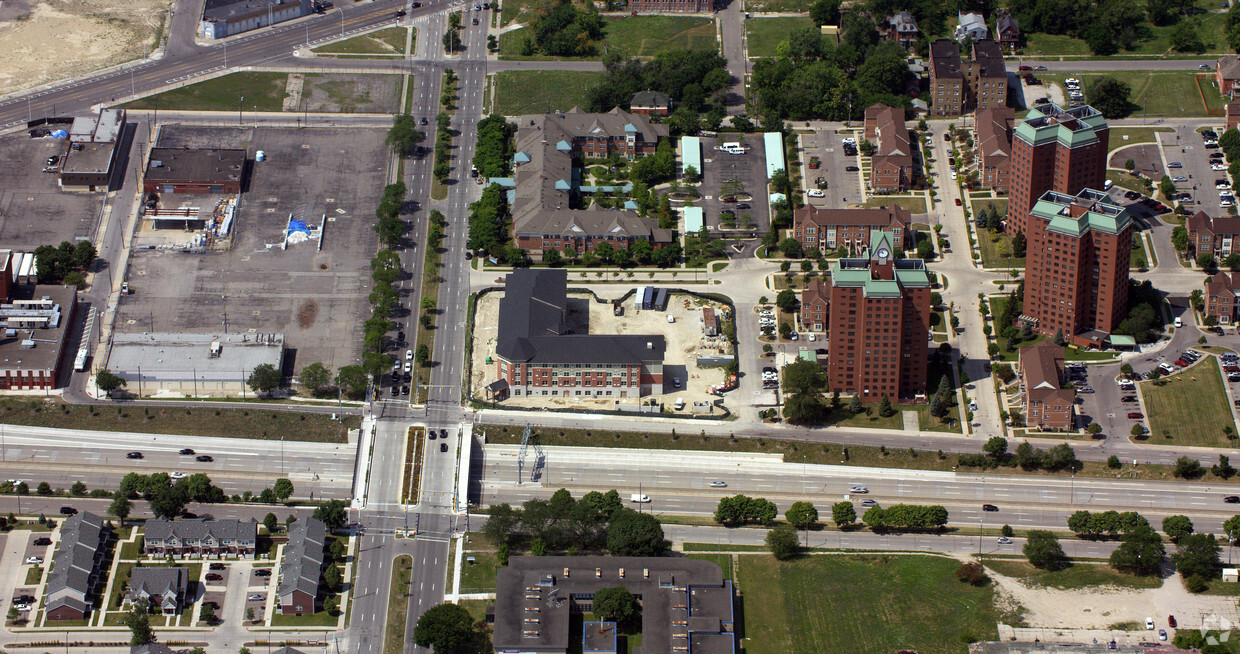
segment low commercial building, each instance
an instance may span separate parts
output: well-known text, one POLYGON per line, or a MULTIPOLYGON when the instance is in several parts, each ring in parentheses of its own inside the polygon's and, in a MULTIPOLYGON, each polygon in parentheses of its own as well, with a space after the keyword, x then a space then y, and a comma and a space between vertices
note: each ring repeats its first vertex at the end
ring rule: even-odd
POLYGON ((184 567, 164 567, 134 567, 130 573, 130 580, 125 598, 125 603, 158 609, 163 615, 176 615, 182 608, 188 584, 188 569, 184 567))
POLYGON ((204 558, 208 559, 237 558, 253 559, 256 551, 257 541, 257 522, 253 520, 224 519, 220 520, 200 519, 172 520, 156 519, 146 521, 143 537, 143 554, 148 557, 169 558, 204 558))
POLYGON ((828 254, 842 248, 849 253, 858 253, 870 247, 870 235, 876 230, 890 232, 894 238, 895 247, 905 251, 915 248, 911 226, 912 216, 908 210, 898 206, 869 209, 829 209, 806 205, 794 211, 793 220, 793 237, 800 242, 804 251, 812 258, 816 254, 828 254))
MULTIPOLYGON (((735 631, 734 592, 730 580, 723 580, 719 565, 708 561, 667 557, 551 557, 524 556, 511 558, 509 564, 498 571, 493 642, 495 652, 528 652, 564 654, 569 651, 571 615, 592 612, 595 594, 602 589, 622 586, 641 600, 642 650, 649 652, 680 652, 696 654, 734 654, 739 651, 735 631)), ((596 648, 583 651, 607 651, 608 646, 614 647, 614 630, 604 623, 585 623, 582 638, 596 648)))
POLYGON ((84 116, 74 118, 69 130, 68 146, 59 165, 59 184, 64 188, 91 190, 110 190, 112 177, 122 150, 120 146, 126 122, 126 113, 124 109, 105 108, 96 116, 84 116))
POLYGON ((203 38, 218 39, 282 22, 309 15, 313 12, 312 0, 206 0, 199 31, 203 38))
POLYGON ((291 524, 288 531, 288 541, 284 548, 278 590, 278 605, 281 614, 301 615, 315 612, 318 593, 324 560, 324 550, 327 532, 325 524, 321 520, 306 517, 291 524))
POLYGON ((1219 272, 1205 280, 1205 312, 1207 316, 1212 317, 1221 325, 1232 325, 1240 321, 1240 304, 1237 300, 1238 292, 1240 288, 1240 274, 1234 273, 1219 272))
POLYGON ((67 353, 66 340, 77 309, 77 289, 71 286, 54 285, 25 285, 12 283, 12 254, 7 251, 0 251, 0 259, 6 262, 1 274, 10 291, 7 297, 0 302, 0 390, 44 390, 58 387, 58 374, 67 353))
POLYGON ((573 334, 566 325, 567 299, 567 271, 560 269, 518 269, 506 276, 504 297, 500 302, 495 370, 498 380, 488 391, 492 399, 501 400, 509 396, 596 397, 635 398, 662 391, 666 339, 661 335, 573 334))
POLYGON ((867 108, 864 115, 865 138, 875 140, 875 150, 870 159, 871 166, 870 189, 876 193, 897 193, 907 189, 912 182, 913 170, 913 162, 909 131, 905 125, 903 109, 880 104, 876 104, 867 108))
POLYGON ((1213 217, 1203 211, 1199 211, 1186 219, 1185 224, 1189 237, 1186 252, 1191 260, 1202 254, 1213 254, 1218 261, 1234 253, 1240 253, 1240 217, 1232 216, 1213 217))
POLYGON ((52 568, 47 581, 45 607, 47 620, 82 620, 88 615, 94 605, 93 591, 101 574, 112 526, 99 516, 89 512, 82 512, 67 518, 61 526, 60 541, 52 560, 52 568))
POLYGON ((1006 193, 1008 189, 1014 120, 1014 110, 1008 107, 979 109, 976 112, 976 144, 978 161, 979 183, 982 188, 1006 193))
POLYGON ((241 193, 247 165, 247 154, 245 149, 207 149, 153 148, 144 175, 143 190, 148 193, 227 194, 241 193))
POLYGON ((1075 390, 1064 387, 1064 349, 1050 341, 1043 341, 1033 346, 1021 348, 1019 361, 1021 389, 1023 396, 1022 404, 1027 426, 1044 431, 1070 430, 1074 427, 1075 405, 1075 390))
POLYGON ((278 370, 282 369, 286 337, 281 333, 231 333, 201 334, 170 332, 143 332, 139 333, 115 333, 107 368, 127 381, 126 392, 144 396, 163 393, 195 396, 237 396, 250 392, 246 383, 252 371, 259 365, 270 365, 278 370))

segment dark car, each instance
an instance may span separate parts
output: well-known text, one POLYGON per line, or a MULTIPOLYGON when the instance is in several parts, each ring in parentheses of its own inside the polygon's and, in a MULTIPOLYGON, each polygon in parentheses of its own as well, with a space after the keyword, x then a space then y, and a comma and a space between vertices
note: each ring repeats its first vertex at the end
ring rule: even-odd
POLYGON ((475 19, 472 19, 472 25, 478 25, 479 23, 478 19, 477 18, 473 18, 475 19))
POLYGON ((408 396, 410 392, 410 387, 407 385, 402 385, 401 390, 401 395, 406 396, 408 396))
POLYGON ((69 516, 77 514, 78 510, 72 507, 68 506, 62 506, 59 510, 60 514, 69 516))
POLYGON ((1040 105, 1049 103, 1050 99, 1046 97, 1039 97, 1034 102, 1035 105, 1040 105))
POLYGON ((436 432, 432 429, 428 431, 428 439, 430 440, 434 440, 438 437, 436 432))
POLYGON ((1129 419, 1143 419, 1144 417, 1142 413, 1138 412, 1131 412, 1127 414, 1129 419))
POLYGON ((1121 397, 1121 402, 1129 403, 1138 401, 1136 400, 1138 399, 1134 396, 1125 396, 1121 397))
POLYGON ((426 117, 421 117, 420 122, 421 125, 427 125, 428 121, 426 117))
POLYGON ((201 462, 213 462, 213 457, 206 455, 200 455, 196 457, 196 461, 201 462))
POLYGON ((181 455, 194 455, 195 453, 194 449, 188 448, 184 448, 179 451, 180 456, 181 455))
POLYGON ((393 385, 390 392, 392 397, 396 397, 399 396, 399 386, 395 385, 393 385))
POLYGON ((860 170, 859 167, 855 166, 847 166, 846 169, 847 172, 857 172, 860 170))
POLYGON ((446 429, 440 429, 440 437, 444 439, 448 438, 448 433, 446 429))
POLYGON ((60 160, 60 155, 51 155, 46 161, 46 166, 53 166, 58 164, 60 160))
POLYGON ((218 573, 209 573, 205 575, 205 580, 210 581, 219 581, 223 579, 222 575, 218 573))
POLYGON ((1234 495, 1230 495, 1223 498, 1225 503, 1240 503, 1240 496, 1234 495))
POLYGON ((404 10, 397 10, 393 13, 395 18, 399 18, 403 17, 408 13, 404 10))
POLYGON ((34 596, 30 595, 15 595, 12 600, 13 604, 26 604, 33 603, 35 600, 34 596))
POLYGON ((413 2, 411 6, 413 8, 419 8, 423 6, 423 2, 413 2))
POLYGON ((269 577, 272 575, 272 571, 266 568, 262 568, 254 570, 254 575, 258 577, 269 577))
POLYGON ((751 205, 747 203, 739 203, 736 208, 739 209, 750 209, 751 205))
POLYGON ((990 504, 983 504, 982 507, 983 511, 990 512, 996 512, 1000 510, 996 505, 990 504))
POLYGON ((126 454, 126 459, 140 459, 144 458, 143 453, 134 451, 136 452, 130 452, 126 454))
POLYGON ((440 445, 440 451, 443 452, 447 452, 448 450, 448 445, 445 443, 441 442, 440 445))
POLYGON ((209 570, 216 571, 225 569, 225 565, 222 563, 211 563, 209 566, 209 570))
POLYGON ((52 544, 52 539, 45 537, 41 537, 34 540, 34 545, 39 546, 46 546, 52 544))
POLYGON ((406 335, 404 331, 398 331, 398 335, 397 336, 399 341, 405 341, 406 337, 406 335))
POLYGON ((1177 628, 1177 622, 1174 615, 1169 615, 1167 621, 1169 627, 1173 628, 1177 628))

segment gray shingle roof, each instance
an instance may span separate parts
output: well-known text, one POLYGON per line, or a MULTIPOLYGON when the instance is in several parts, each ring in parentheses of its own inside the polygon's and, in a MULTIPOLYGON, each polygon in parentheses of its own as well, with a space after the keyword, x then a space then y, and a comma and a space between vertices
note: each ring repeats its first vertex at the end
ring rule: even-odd
POLYGON ((153 642, 131 647, 130 654, 174 654, 173 650, 167 646, 159 643, 153 642))
POLYGON ((295 590, 300 590, 313 596, 317 594, 324 558, 324 548, 326 537, 326 526, 322 521, 312 518, 307 518, 293 523, 289 528, 288 541, 284 548, 278 594, 281 598, 295 590))
POLYGON ((630 107, 650 107, 665 108, 670 106, 671 101, 669 96, 663 93, 656 91, 640 91, 633 96, 630 103, 630 107))
POLYGON ((142 598, 143 599, 159 598, 157 601, 165 608, 176 608, 178 598, 183 597, 185 593, 188 581, 188 570, 184 567, 164 567, 136 567, 132 569, 128 595, 131 600, 142 598))
POLYGON ((213 520, 199 519, 192 520, 151 520, 146 523, 144 536, 149 539, 165 540, 174 536, 179 539, 204 539, 209 535, 218 540, 229 539, 237 541, 252 542, 257 538, 257 521, 245 521, 234 519, 213 520))
POLYGON ((96 555, 107 539, 107 530, 101 517, 88 512, 83 512, 70 517, 64 521, 61 530, 61 539, 53 558, 53 568, 48 581, 46 591, 49 596, 68 590, 70 595, 50 600, 47 609, 53 609, 66 604, 85 610, 83 601, 90 590, 90 578, 95 569, 96 555))

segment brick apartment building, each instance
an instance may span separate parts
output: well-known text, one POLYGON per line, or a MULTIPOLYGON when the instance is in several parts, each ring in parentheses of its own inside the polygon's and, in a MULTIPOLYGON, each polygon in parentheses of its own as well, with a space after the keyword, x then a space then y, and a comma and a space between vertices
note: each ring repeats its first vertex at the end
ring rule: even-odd
POLYGON ((972 45, 972 60, 962 60, 958 44, 954 41, 939 38, 930 44, 930 78, 931 114, 935 116, 958 116, 978 109, 1004 107, 1007 103, 1007 72, 999 45, 993 40, 983 38, 972 45))
POLYGON ((1186 227, 1188 234, 1187 256, 1193 260, 1200 254, 1212 253, 1219 261, 1233 253, 1240 253, 1240 217, 1230 216, 1211 217, 1202 210, 1186 219, 1186 227))
POLYGON ((1221 94, 1234 99, 1240 92, 1240 56, 1234 55, 1225 55, 1216 61, 1215 70, 1216 82, 1221 94))
POLYGON ((1027 426, 1045 431, 1071 430, 1074 426, 1075 390, 1063 387, 1063 373, 1064 349, 1050 341, 1043 341, 1035 345, 1020 349, 1020 376, 1023 399, 1022 404, 1027 426))
POLYGON ((616 108, 604 114, 589 114, 574 110, 564 113, 521 116, 518 126, 511 207, 515 244, 539 258, 545 249, 563 250, 569 248, 579 253, 594 249, 600 243, 607 242, 616 248, 627 248, 640 239, 648 240, 655 249, 673 242, 672 230, 660 229, 654 219, 640 216, 633 211, 614 209, 579 209, 579 189, 574 180, 573 169, 574 157, 605 158, 615 153, 630 159, 655 153, 658 142, 669 134, 666 125, 652 123, 647 116, 629 113, 616 108))
POLYGON ((979 180, 981 188, 1004 192, 1008 191, 1014 119, 1014 110, 1008 107, 978 109, 975 114, 976 120, 976 147, 978 160, 979 180))
POLYGON ((1108 203, 1108 195, 1087 188, 1074 196, 1048 191, 1038 201, 1029 214, 1028 251, 1026 262, 1023 319, 1032 320, 1036 331, 1050 336, 1059 333, 1081 346, 1099 346, 1126 316, 1132 232, 1132 221, 1125 208, 1108 203))
POLYGON ((911 250, 914 246, 914 236, 911 229, 911 212, 898 206, 869 209, 828 209, 806 205, 794 211, 793 222, 793 237, 800 242, 807 253, 829 253, 843 247, 851 254, 857 254, 869 248, 871 235, 876 229, 891 233, 896 247, 901 250, 911 250))
POLYGON ((627 9, 634 12, 645 13, 677 12, 682 13, 694 13, 713 12, 715 8, 713 0, 630 0, 627 9))
POLYGON ((1009 182, 1009 200, 1005 231, 1013 236, 1019 232, 1025 232, 1028 238, 1028 213, 1047 191, 1071 196, 1087 188, 1101 189, 1105 182, 1105 170, 1109 141, 1109 127, 1101 114, 1090 106, 1083 106, 1064 110, 1050 103, 1031 108, 1025 120, 1016 126, 1013 134, 1009 182))
POLYGON ((931 314, 930 283, 923 261, 919 259, 895 259, 893 253, 894 234, 876 231, 870 239, 871 247, 861 258, 839 260, 831 268, 829 318, 831 340, 828 371, 830 389, 859 395, 863 402, 879 402, 885 394, 893 401, 914 399, 925 394, 927 379, 929 319, 931 314))
POLYGON ((518 269, 506 276, 504 297, 500 302, 495 370, 498 380, 486 388, 490 399, 501 400, 508 396, 559 396, 633 398, 663 391, 663 360, 667 343, 662 335, 625 335, 572 333, 566 325, 567 301, 567 271, 560 269, 518 269))
POLYGON ((829 316, 830 286, 824 281, 819 279, 813 281, 801 292, 800 301, 800 314, 801 330, 809 332, 824 332, 828 325, 829 316))
POLYGON ((909 131, 905 124, 903 109, 880 104, 876 104, 867 108, 864 115, 865 138, 874 142, 876 147, 871 159, 871 169, 870 188, 877 193, 896 193, 907 189, 912 182, 913 162, 909 131))
POLYGON ((1205 312, 1207 316, 1213 316, 1220 325, 1232 325, 1240 321, 1240 315, 1236 312, 1240 308, 1240 304, 1237 300, 1238 292, 1240 288, 1240 274, 1219 272, 1205 280, 1205 312))

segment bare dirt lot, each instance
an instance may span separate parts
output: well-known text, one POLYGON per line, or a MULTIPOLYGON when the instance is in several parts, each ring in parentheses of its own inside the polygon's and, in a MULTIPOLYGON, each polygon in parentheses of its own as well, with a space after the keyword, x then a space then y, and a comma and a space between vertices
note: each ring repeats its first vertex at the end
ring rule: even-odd
POLYGON ((56 245, 62 241, 91 237, 94 233, 105 196, 101 193, 67 192, 58 188, 57 175, 42 172, 46 159, 54 155, 64 155, 66 141, 47 138, 33 139, 23 132, 0 138, 0 171, 4 172, 5 181, 0 186, 0 241, 4 247, 28 252, 44 244, 56 245))
POLYGON ((0 3, 0 51, 6 54, 0 61, 0 90, 10 92, 56 80, 74 77, 102 68, 147 56, 158 44, 163 32, 170 0, 109 0, 102 2, 87 0, 6 0, 0 3))
MULTIPOLYGON (((710 306, 719 315, 725 306, 683 294, 671 294, 666 312, 634 310, 632 296, 625 302, 624 316, 614 317, 610 302, 630 289, 626 288, 603 288, 605 303, 596 302, 587 294, 569 293, 569 322, 576 333, 609 334, 662 334, 667 342, 664 366, 664 390, 642 399, 656 398, 662 401, 667 412, 692 414, 693 403, 717 400, 718 396, 709 394, 708 387, 723 383, 723 369, 718 367, 701 368, 696 365, 697 355, 732 353, 730 345, 721 337, 707 339, 702 332, 702 308, 710 306), (685 410, 677 412, 673 406, 677 399, 684 399, 685 410), (682 389, 673 388, 673 378, 680 378, 682 389), (668 315, 675 319, 675 323, 668 323, 668 315)), ((491 292, 479 298, 475 314, 472 351, 471 395, 483 399, 483 387, 496 380, 495 365, 486 363, 487 357, 494 359, 499 305, 503 292, 491 292)), ((513 408, 542 407, 612 409, 618 398, 511 397, 502 403, 513 408)), ((628 398, 618 401, 637 406, 640 398, 628 398)))
MULTIPOLYGON (((268 129, 167 126, 158 143, 164 147, 234 147, 265 151, 266 161, 255 163, 248 190, 239 201, 234 243, 229 251, 193 255, 174 250, 147 249, 134 251, 127 278, 134 294, 122 298, 116 322, 118 331, 175 331, 205 333, 221 331, 226 313, 229 332, 284 332, 297 371, 316 360, 331 369, 356 363, 360 348, 362 322, 369 316, 367 297, 370 288, 369 261, 378 246, 373 228, 374 210, 386 179, 383 130, 268 129), (314 240, 280 247, 290 214, 313 225, 324 224, 321 252, 314 240)), ((188 198, 209 196, 179 195, 165 199, 165 204, 180 205, 188 198)))

